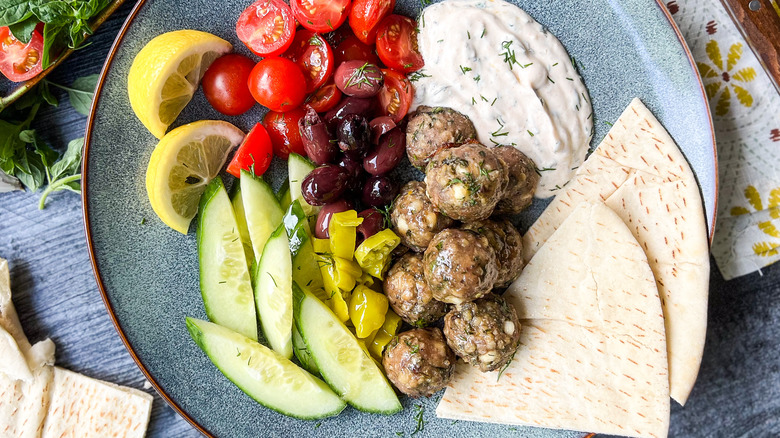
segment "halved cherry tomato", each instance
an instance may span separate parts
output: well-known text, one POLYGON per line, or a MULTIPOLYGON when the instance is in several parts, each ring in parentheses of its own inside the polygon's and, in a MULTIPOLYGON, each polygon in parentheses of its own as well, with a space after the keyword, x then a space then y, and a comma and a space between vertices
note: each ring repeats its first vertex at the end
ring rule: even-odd
POLYGON ((380 60, 374 50, 372 45, 363 43, 355 35, 350 35, 343 40, 334 50, 335 64, 337 66, 346 61, 353 60, 362 60, 376 65, 380 65, 380 60))
POLYGON ((384 85, 378 95, 381 111, 383 115, 391 117, 395 123, 399 123, 408 112, 413 98, 413 88, 409 80, 402 74, 390 69, 381 69, 385 77, 384 85))
POLYGON ((316 112, 321 113, 326 112, 333 108, 341 100, 342 92, 336 87, 335 83, 331 81, 308 96, 305 102, 312 107, 316 112))
POLYGON ((376 49, 380 59, 388 67, 407 74, 418 70, 424 66, 424 61, 418 50, 417 35, 417 22, 407 17, 395 14, 391 14, 384 18, 377 29, 376 49))
POLYGON ((377 27, 383 18, 392 12, 395 6, 395 0, 354 0, 352 8, 349 15, 349 23, 358 39, 367 44, 374 44, 377 31, 377 27))
POLYGON ((289 59, 278 57, 262 59, 255 66, 250 74, 248 83, 250 92, 257 102, 273 111, 281 112, 290 111, 301 105, 306 97, 306 79, 300 68, 289 59))
POLYGON ((274 153, 282 159, 287 159, 291 152, 306 156, 299 129, 299 120, 305 116, 306 111, 300 107, 290 111, 282 113, 278 112, 270 111, 265 115, 262 122, 269 134, 273 148, 274 153))
POLYGON ((258 0, 243 11, 236 24, 236 30, 238 38, 254 53, 259 56, 273 56, 281 54, 289 47, 293 40, 296 25, 290 8, 283 0, 258 0))
POLYGON ((33 32, 29 43, 25 44, 14 37, 7 26, 0 28, 0 71, 5 77, 14 82, 22 82, 30 79, 39 74, 42 70, 41 59, 43 47, 43 39, 40 32, 37 27, 33 32))
POLYGON ((211 105, 219 112, 226 115, 240 115, 252 108, 256 103, 248 87, 248 79, 252 70, 255 65, 254 61, 242 55, 236 54, 227 54, 214 61, 205 73, 201 82, 205 96, 211 105))
POLYGON ((264 127, 258 122, 246 136, 237 150, 227 168, 227 172, 239 178, 242 169, 250 172, 258 176, 266 172, 273 158, 272 149, 272 143, 268 133, 264 127))
POLYGON ((295 19, 305 28, 317 32, 328 32, 333 31, 341 26, 346 19, 351 0, 291 0, 290 5, 295 19))
POLYGON ((307 83, 306 92, 310 93, 320 87, 333 75, 334 69, 334 57, 333 52, 329 45, 322 36, 309 30, 298 30, 291 46, 282 56, 291 60, 297 64, 305 74, 307 83))

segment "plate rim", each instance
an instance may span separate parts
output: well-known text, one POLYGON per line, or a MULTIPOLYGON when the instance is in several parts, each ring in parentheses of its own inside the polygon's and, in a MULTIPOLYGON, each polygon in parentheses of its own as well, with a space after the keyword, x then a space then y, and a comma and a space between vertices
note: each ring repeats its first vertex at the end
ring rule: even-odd
MULTIPOLYGON (((95 255, 94 244, 90 224, 88 206, 88 159, 96 116, 96 111, 107 75, 119 46, 123 41, 126 33, 147 0, 138 0, 122 25, 112 45, 101 69, 86 125, 81 170, 82 179, 81 183, 82 213, 86 240, 90 261, 98 288, 108 314, 123 344, 138 368, 163 400, 179 415, 206 437, 217 438, 213 434, 194 419, 165 391, 147 369, 130 343, 114 311, 101 276, 95 255)), ((713 215, 711 222, 707 224, 709 228, 708 240, 711 246, 717 220, 719 185, 718 153, 712 115, 702 79, 691 51, 682 33, 662 0, 654 0, 675 33, 693 71, 705 109, 709 126, 714 164, 714 192, 713 215)))

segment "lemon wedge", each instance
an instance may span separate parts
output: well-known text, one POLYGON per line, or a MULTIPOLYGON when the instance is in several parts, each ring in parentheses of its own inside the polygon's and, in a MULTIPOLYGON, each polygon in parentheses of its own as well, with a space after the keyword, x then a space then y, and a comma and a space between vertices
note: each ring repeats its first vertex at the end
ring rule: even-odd
POLYGON ((146 173, 146 186, 149 199, 154 211, 163 222, 174 230, 187 234, 190 222, 197 213, 200 198, 209 182, 217 175, 224 165, 230 153, 244 139, 244 133, 230 123, 222 121, 205 120, 184 125, 174 129, 162 138, 152 153, 146 173))
POLYGON ((205 72, 214 60, 232 50, 232 44, 210 33, 193 30, 180 30, 161 34, 153 39, 136 55, 128 75, 128 92, 131 105, 136 115, 148 130, 157 138, 162 138, 170 125, 189 102, 197 88, 205 72))

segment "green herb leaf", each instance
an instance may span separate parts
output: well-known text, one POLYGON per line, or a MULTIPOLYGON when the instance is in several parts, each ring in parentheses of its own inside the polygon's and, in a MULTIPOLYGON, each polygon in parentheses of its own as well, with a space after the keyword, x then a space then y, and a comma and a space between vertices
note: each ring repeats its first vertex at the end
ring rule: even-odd
POLYGON ((20 22, 27 19, 32 15, 32 11, 30 9, 30 0, 0 0, 0 26, 9 26, 20 22))
POLYGON ((29 43, 32 37, 32 33, 37 25, 38 21, 35 17, 31 16, 28 18, 9 26, 9 29, 15 38, 25 44, 29 43))

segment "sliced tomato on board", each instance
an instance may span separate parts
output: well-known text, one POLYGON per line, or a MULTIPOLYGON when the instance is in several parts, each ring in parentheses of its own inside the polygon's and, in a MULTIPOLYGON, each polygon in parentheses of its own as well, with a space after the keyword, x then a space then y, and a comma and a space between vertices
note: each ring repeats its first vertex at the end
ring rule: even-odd
POLYGON ((306 111, 300 107, 290 111, 282 113, 278 112, 270 111, 265 115, 262 122, 269 134, 273 148, 274 153, 282 159, 287 159, 291 152, 306 156, 299 128, 299 120, 305 116, 306 111))
POLYGON ((382 19, 393 11, 395 4, 395 0, 354 0, 349 16, 349 23, 358 39, 367 44, 374 44, 378 26, 382 19))
POLYGON ((262 175, 269 167, 273 157, 273 152, 271 140, 267 130, 258 122, 246 136, 236 151, 227 168, 227 172, 240 179, 240 173, 242 169, 253 173, 258 176, 262 175))
POLYGON ((306 92, 310 93, 319 88, 331 78, 335 69, 334 64, 334 55, 330 46, 322 36, 310 30, 298 30, 291 46, 282 56, 291 60, 297 64, 305 74, 307 83, 306 92))
POLYGON ((320 113, 327 112, 338 104, 342 96, 342 92, 336 87, 335 83, 331 81, 308 96, 305 102, 313 108, 316 112, 320 113))
POLYGON ((380 59, 375 52, 372 45, 363 43, 355 35, 349 35, 340 42, 334 51, 335 65, 338 66, 345 61, 358 60, 369 62, 376 65, 380 65, 380 59))
POLYGON ((261 60, 257 63, 250 74, 248 83, 250 92, 257 102, 273 111, 281 112, 290 111, 300 106, 306 97, 306 79, 301 69, 293 62, 288 59, 279 57, 272 57, 261 60))
POLYGON ((40 32, 37 28, 33 31, 30 41, 26 44, 20 41, 11 33, 9 27, 0 27, 0 71, 5 77, 14 82, 22 82, 31 79, 39 74, 42 70, 41 60, 43 48, 43 39, 40 32))
POLYGON ((418 52, 417 33, 417 22, 407 17, 395 14, 391 14, 384 18, 377 29, 376 48, 378 56, 387 67, 407 74, 421 69, 424 65, 422 55, 418 52))
POLYGON ((346 19, 349 11, 351 0, 291 0, 290 5, 295 19, 305 28, 317 32, 330 32, 340 27, 346 19))
POLYGON ((236 30, 238 38, 254 53, 259 56, 275 56, 281 54, 289 47, 293 40, 296 25, 290 8, 283 0, 258 0, 245 9, 240 16, 236 24, 236 30))
POLYGON ((411 105, 413 97, 413 88, 406 76, 396 71, 389 69, 382 69, 385 79, 384 84, 378 95, 382 115, 391 117, 395 123, 399 123, 407 114, 411 105))

